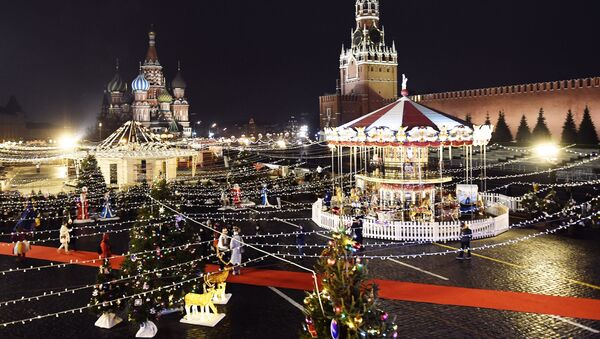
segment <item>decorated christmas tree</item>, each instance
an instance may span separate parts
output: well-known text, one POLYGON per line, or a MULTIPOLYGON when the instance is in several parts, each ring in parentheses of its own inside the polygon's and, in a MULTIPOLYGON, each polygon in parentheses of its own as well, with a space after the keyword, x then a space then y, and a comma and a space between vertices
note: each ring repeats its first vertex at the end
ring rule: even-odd
POLYGON ((121 301, 116 299, 121 298, 121 287, 120 282, 114 281, 116 277, 115 272, 112 270, 109 259, 105 259, 99 269, 99 272, 97 276, 97 285, 94 286, 92 293, 92 297, 90 301, 90 305, 96 305, 91 308, 92 312, 102 317, 96 322, 96 326, 109 328, 122 321, 114 314, 123 308, 121 301))
POLYGON ((542 211, 543 205, 542 199, 540 199, 534 192, 530 192, 523 196, 521 203, 522 210, 532 216, 536 216, 540 215, 542 211))
POLYGON ((97 195, 103 195, 106 190, 106 185, 105 180, 101 172, 96 159, 94 155, 88 155, 81 163, 77 185, 78 190, 86 186, 90 192, 97 192, 96 196, 97 195))
POLYGON ((577 142, 577 128, 574 119, 572 111, 569 109, 567 113, 565 121, 563 125, 563 128, 561 136, 561 143, 566 144, 572 144, 577 142))
POLYGON ((303 327, 302 338, 397 338, 397 326, 389 318, 388 314, 378 308, 378 299, 377 286, 367 281, 367 269, 365 263, 355 255, 360 246, 343 232, 333 234, 333 238, 322 253, 316 268, 322 279, 322 287, 320 291, 321 303, 316 291, 308 294, 304 301, 305 305, 306 318, 303 327))
POLYGON ((559 198, 558 199, 557 193, 554 188, 551 188, 549 192, 546 195, 543 200, 542 207, 543 212, 546 213, 550 214, 555 213, 559 211, 563 208, 562 203, 559 198))
MULTIPOLYGON (((168 247, 183 246, 194 242, 197 237, 190 226, 186 223, 182 217, 154 203, 151 207, 143 207, 138 212, 138 221, 130 233, 129 251, 133 253, 145 252, 149 253, 131 255, 124 262, 122 266, 123 275, 141 275, 127 282, 128 295, 144 293, 149 293, 129 299, 129 319, 141 325, 140 331, 155 326, 152 322, 158 318, 163 311, 180 307, 185 290, 191 290, 192 286, 177 286, 171 289, 167 286, 195 277, 202 269, 200 262, 191 262, 198 258, 199 247, 193 246, 171 249, 163 249, 168 247), (147 226, 160 218, 167 218, 168 221, 162 223, 158 226, 147 226), (175 265, 180 265, 170 269, 163 269, 175 265)), ((164 179, 154 183, 150 195, 160 201, 168 201, 171 197, 171 193, 167 184, 164 179)))

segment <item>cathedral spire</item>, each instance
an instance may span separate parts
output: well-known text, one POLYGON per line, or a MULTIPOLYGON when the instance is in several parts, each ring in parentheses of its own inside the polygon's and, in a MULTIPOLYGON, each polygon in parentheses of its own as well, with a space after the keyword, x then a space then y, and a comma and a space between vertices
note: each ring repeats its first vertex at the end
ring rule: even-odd
POLYGON ((148 33, 149 43, 149 44, 144 64, 159 64, 159 62, 156 47, 156 34, 154 29, 152 25, 148 33))

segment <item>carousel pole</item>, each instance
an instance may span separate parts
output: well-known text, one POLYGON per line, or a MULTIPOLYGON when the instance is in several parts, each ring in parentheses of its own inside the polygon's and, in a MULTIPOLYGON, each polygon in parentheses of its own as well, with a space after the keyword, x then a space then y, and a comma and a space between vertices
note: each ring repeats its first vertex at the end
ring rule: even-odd
POLYGON ((468 156, 466 146, 463 146, 462 148, 464 161, 465 179, 465 183, 467 184, 469 183, 469 179, 468 174, 469 176, 468 165, 468 160, 467 162, 468 156))
POLYGON ((484 144, 483 149, 484 154, 483 155, 483 164, 484 164, 483 168, 484 174, 484 191, 487 191, 487 145, 484 144))
MULTIPOLYGON (((352 165, 353 167, 352 158, 352 152, 353 148, 351 145, 349 148, 349 173, 353 172, 352 171, 352 165)), ((351 174, 349 181, 351 188, 353 184, 353 178, 351 174)))
MULTIPOLYGON (((443 145, 440 141, 439 156, 439 164, 440 184, 440 206, 442 206, 441 204, 443 200, 443 152, 443 145)), ((442 211, 440 207, 440 219, 442 215, 442 211)))
POLYGON ((404 151, 405 153, 405 148, 403 145, 400 149, 400 163, 401 175, 401 179, 404 180, 404 170, 405 156, 404 151))
POLYGON ((484 189, 483 184, 483 167, 482 169, 483 161, 483 152, 482 145, 479 145, 480 149, 480 155, 479 153, 480 161, 479 163, 480 167, 479 175, 480 177, 480 186, 482 190, 484 189))
POLYGON ((470 167, 469 167, 471 172, 470 175, 471 179, 473 176, 473 154, 472 156, 473 150, 473 146, 471 145, 469 146, 470 150, 470 167))
POLYGON ((331 161, 332 185, 332 194, 336 193, 335 192, 335 184, 336 180, 335 180, 334 161, 334 153, 335 147, 330 147, 331 151, 331 161))
POLYGON ((356 174, 357 170, 357 150, 356 146, 353 146, 354 159, 353 160, 354 168, 353 173, 356 174))
POLYGON ((343 195, 343 151, 343 147, 344 146, 340 145, 338 147, 338 167, 339 173, 340 187, 342 191, 342 197, 343 195))

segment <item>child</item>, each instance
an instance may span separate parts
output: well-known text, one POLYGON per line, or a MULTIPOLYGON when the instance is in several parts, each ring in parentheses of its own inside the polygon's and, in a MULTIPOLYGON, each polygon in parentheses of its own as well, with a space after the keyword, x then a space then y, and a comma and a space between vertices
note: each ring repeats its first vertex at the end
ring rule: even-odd
POLYGON ((26 233, 23 231, 23 227, 20 225, 18 225, 14 234, 13 232, 12 239, 14 243, 15 241, 14 253, 17 257, 17 262, 23 261, 28 251, 29 251, 30 247, 29 241, 26 240, 26 233))

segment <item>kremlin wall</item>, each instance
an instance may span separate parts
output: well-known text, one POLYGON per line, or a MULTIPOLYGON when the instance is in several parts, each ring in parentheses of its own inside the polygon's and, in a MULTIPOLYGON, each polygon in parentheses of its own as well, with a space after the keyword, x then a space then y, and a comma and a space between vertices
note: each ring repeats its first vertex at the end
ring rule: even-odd
POLYGON ((506 115, 506 120, 514 136, 523 113, 526 117, 531 129, 535 125, 540 108, 543 108, 547 123, 554 139, 559 141, 567 110, 572 109, 577 125, 580 123, 584 108, 588 106, 597 130, 600 125, 600 77, 588 78, 506 86, 429 94, 412 96, 412 99, 429 107, 455 116, 464 119, 466 114, 471 114, 473 123, 482 125, 488 112, 492 123, 496 123, 499 111, 504 111, 506 115))

